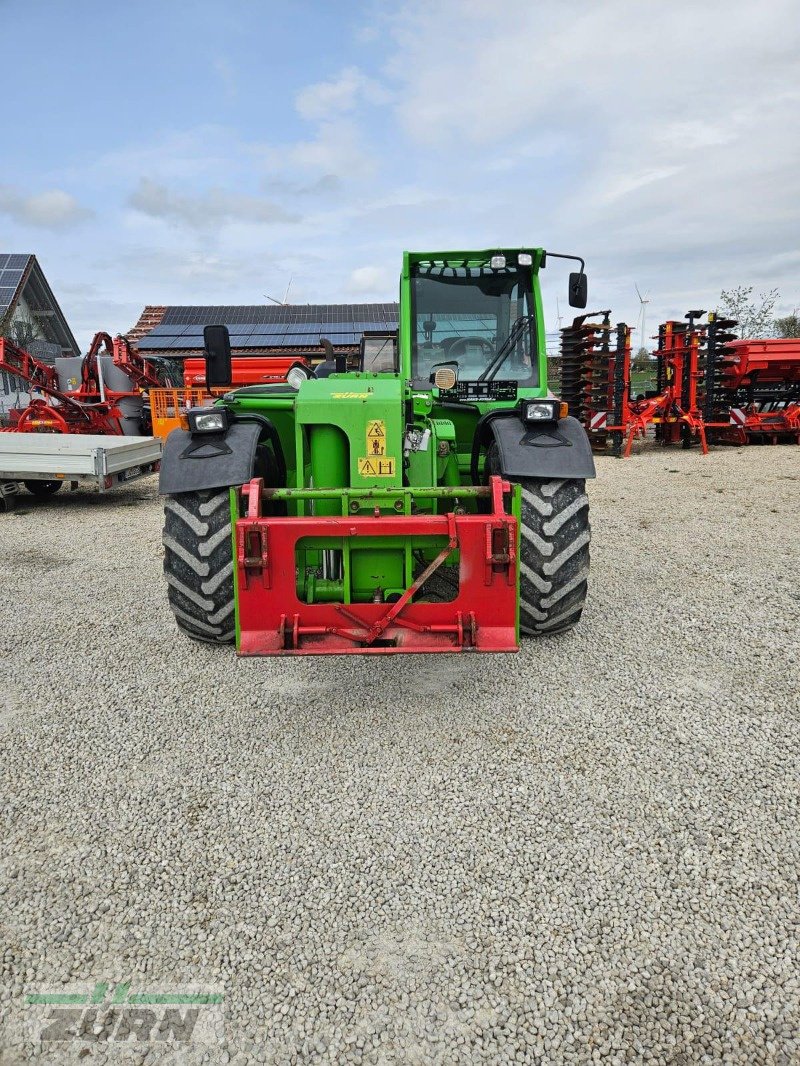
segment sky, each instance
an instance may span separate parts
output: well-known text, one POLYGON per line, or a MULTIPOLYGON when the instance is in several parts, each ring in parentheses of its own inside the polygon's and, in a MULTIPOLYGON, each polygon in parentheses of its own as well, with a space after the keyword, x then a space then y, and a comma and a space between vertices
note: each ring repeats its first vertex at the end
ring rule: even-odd
MULTIPOLYGON (((648 335, 657 322, 717 304, 721 289, 739 285, 780 292, 779 314, 800 305, 800 19, 796 0, 668 0, 546 0, 368 0, 364 2, 139 0, 117 5, 86 0, 0 0, 0 28, 4 45, 4 165, 0 174, 0 252, 35 252, 81 345, 98 330, 127 331, 147 304, 263 303, 270 296, 298 303, 395 300, 402 251, 537 246, 586 258, 591 309, 612 309, 612 320, 638 324, 640 308, 635 285, 647 299, 648 335)), ((566 301, 568 264, 553 260, 542 276, 548 330, 572 315, 566 301)))

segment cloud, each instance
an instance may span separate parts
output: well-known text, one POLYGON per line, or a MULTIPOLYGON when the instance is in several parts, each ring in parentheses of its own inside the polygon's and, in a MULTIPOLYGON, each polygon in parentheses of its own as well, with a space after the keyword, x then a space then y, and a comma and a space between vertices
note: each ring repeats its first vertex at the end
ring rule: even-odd
MULTIPOLYGON (((787 292, 798 290, 787 256, 800 245, 800 210, 796 194, 800 139, 791 135, 800 102, 800 28, 794 0, 763 0, 756 15, 751 5, 720 0, 674 0, 668 5, 644 5, 633 0, 577 1, 571 5, 505 0, 502 21, 480 0, 410 0, 385 22, 395 46, 385 69, 394 86, 394 114, 406 140, 408 160, 424 156, 429 182, 443 181, 443 160, 449 158, 454 202, 459 202, 468 245, 489 231, 493 240, 531 241, 586 255, 595 301, 614 308, 616 315, 636 321, 634 279, 651 290, 653 318, 681 315, 695 299, 712 307, 721 287, 739 283, 776 284, 787 292), (547 153, 530 153, 532 143, 547 146, 547 153)), ((555 269, 544 272, 552 321, 556 294, 564 310, 564 279, 555 269)))
POLYGON ((93 212, 79 204, 71 194, 58 189, 54 189, 27 196, 10 186, 0 186, 0 213, 5 214, 18 223, 53 230, 64 229, 76 224, 92 216, 93 212))
POLYGON ((284 162, 303 170, 321 173, 329 179, 333 178, 357 180, 370 176, 377 168, 377 161, 364 146, 360 127, 348 118, 324 121, 312 139, 288 146, 284 154, 284 162))
POLYGON ((390 294, 396 289, 396 277, 386 267, 367 265, 355 269, 351 272, 346 287, 348 293, 358 297, 377 297, 381 299, 388 299, 390 294))
POLYGON ((373 105, 386 103, 390 96, 378 82, 363 74, 357 67, 344 68, 335 79, 312 84, 301 90, 295 97, 295 108, 302 117, 308 120, 317 121, 331 118, 353 110, 360 102, 373 105))
POLYGON ((288 211, 273 201, 264 198, 235 193, 215 186, 200 194, 189 194, 177 192, 148 178, 142 178, 137 188, 129 198, 129 205, 150 217, 198 229, 212 228, 229 222, 244 222, 264 224, 291 223, 299 221, 299 216, 288 211))
POLYGON ((278 176, 267 178, 264 185, 267 190, 278 194, 296 197, 322 197, 337 193, 341 190, 342 184, 341 178, 333 174, 324 174, 310 182, 278 176))

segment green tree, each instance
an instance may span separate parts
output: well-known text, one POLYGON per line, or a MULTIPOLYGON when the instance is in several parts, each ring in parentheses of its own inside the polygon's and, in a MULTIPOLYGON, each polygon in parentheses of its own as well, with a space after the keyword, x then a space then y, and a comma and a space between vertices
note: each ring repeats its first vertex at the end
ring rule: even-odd
POLYGON ((753 286, 738 286, 730 290, 721 290, 718 311, 725 316, 735 320, 738 324, 738 333, 741 338, 761 338, 771 335, 773 328, 773 311, 779 296, 778 290, 774 289, 766 293, 760 293, 757 299, 753 297, 753 286))
POLYGON ((643 372, 647 372, 651 370, 653 365, 653 359, 647 349, 641 346, 631 360, 631 368, 636 371, 643 372))
POLYGON ((796 308, 790 315, 775 319, 774 326, 775 335, 780 338, 800 338, 800 314, 799 316, 796 308))

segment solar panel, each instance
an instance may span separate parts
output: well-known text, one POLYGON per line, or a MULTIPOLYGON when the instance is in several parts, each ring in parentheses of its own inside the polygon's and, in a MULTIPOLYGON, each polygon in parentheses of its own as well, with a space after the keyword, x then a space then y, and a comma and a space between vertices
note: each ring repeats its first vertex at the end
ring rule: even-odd
POLYGON ((139 345, 146 350, 163 350, 171 347, 176 338, 172 337, 153 337, 147 335, 140 339, 139 345))
POLYGON ((363 332, 396 329, 398 324, 398 303, 381 303, 375 304, 243 305, 233 306, 220 305, 176 306, 166 308, 160 324, 143 337, 139 343, 142 349, 197 349, 203 347, 203 325, 223 323, 229 326, 233 349, 297 347, 317 347, 321 337, 328 337, 334 345, 351 346, 358 343, 363 332))
POLYGON ((31 257, 27 255, 3 253, 0 257, 0 307, 4 310, 9 306, 22 280, 31 257))

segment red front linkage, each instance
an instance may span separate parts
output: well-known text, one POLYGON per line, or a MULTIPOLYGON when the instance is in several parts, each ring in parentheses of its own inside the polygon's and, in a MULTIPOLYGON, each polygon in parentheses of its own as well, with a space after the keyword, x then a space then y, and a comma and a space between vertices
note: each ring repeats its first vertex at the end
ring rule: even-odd
POLYGON ((504 499, 513 487, 499 477, 491 477, 490 514, 398 515, 377 513, 373 516, 266 517, 261 515, 262 481, 256 478, 243 488, 248 514, 236 521, 236 572, 240 655, 445 652, 478 651, 517 651, 517 520, 505 510, 504 499), (295 565, 297 541, 314 537, 356 539, 358 537, 447 537, 447 545, 394 603, 304 603, 297 598, 295 565), (454 549, 460 552, 458 593, 451 602, 414 602, 413 597, 454 549))

